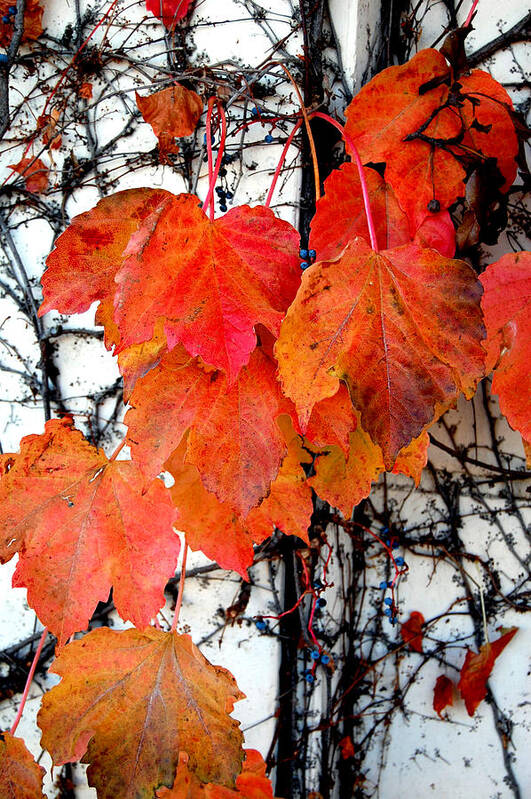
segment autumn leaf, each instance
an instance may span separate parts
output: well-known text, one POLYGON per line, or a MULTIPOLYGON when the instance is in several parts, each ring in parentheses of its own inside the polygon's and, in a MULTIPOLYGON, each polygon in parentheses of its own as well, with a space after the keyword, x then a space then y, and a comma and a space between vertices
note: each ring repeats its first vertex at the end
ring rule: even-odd
POLYGON ((146 10, 162 21, 167 29, 171 30, 175 27, 176 23, 187 16, 192 6, 192 0, 146 0, 146 10))
MULTIPOLYGON (((39 0, 26 0, 24 10, 24 31, 22 37, 22 43, 36 40, 43 33, 42 18, 44 9, 39 0)), ((9 8, 16 5, 12 0, 0 0, 0 46, 4 47, 8 47, 11 41, 13 34, 13 28, 14 16, 9 14, 9 8), (3 22, 3 17, 10 17, 10 23, 3 22)))
POLYGON ((520 252, 505 255, 495 263, 490 265, 480 277, 484 290, 482 304, 487 330, 486 348, 488 368, 495 367, 491 391, 499 395, 500 407, 512 428, 518 430, 526 442, 531 441, 531 419, 529 411, 531 403, 531 376, 529 368, 529 355, 531 348, 531 252, 520 252))
POLYGON ((422 626, 425 621, 424 616, 419 611, 412 611, 408 620, 402 624, 400 630, 403 641, 414 651, 423 654, 423 644, 422 640, 423 636, 422 626))
POLYGON ((83 82, 80 87, 78 92, 79 96, 84 99, 88 100, 92 99, 93 95, 93 87, 92 83, 88 82, 83 82))
POLYGON ((453 704, 453 700, 454 684, 452 680, 445 675, 440 675, 437 679, 434 687, 433 708, 440 718, 442 718, 441 712, 448 706, 453 704))
POLYGON ((122 340, 118 349, 151 339, 157 318, 165 317, 165 332, 170 350, 180 342, 192 356, 199 355, 206 363, 226 372, 233 383, 242 365, 246 364, 256 344, 255 325, 261 323, 276 336, 283 316, 299 285, 298 235, 291 225, 276 218, 270 208, 241 206, 233 209, 212 223, 198 206, 198 198, 192 195, 175 196, 168 193, 165 200, 157 206, 131 238, 122 265, 115 278, 118 285, 115 303, 115 317, 122 340))
POLYGON ((40 158, 24 157, 16 164, 10 164, 9 168, 22 175, 26 189, 31 193, 45 193, 48 187, 48 168, 40 158))
POLYGON ((340 749, 341 753, 341 758, 344 760, 354 757, 355 753, 354 745, 350 736, 345 736, 339 741, 338 745, 340 749))
MULTIPOLYGON (((349 241, 358 236, 370 240, 358 169, 355 163, 343 163, 339 169, 333 171, 324 183, 324 195, 317 201, 315 214, 312 220, 309 246, 316 251, 318 260, 332 260, 339 256, 349 241)), ((442 212, 428 216, 418 229, 400 206, 393 189, 375 169, 365 168, 364 172, 378 245, 383 249, 390 249, 411 242, 415 237, 422 246, 434 248, 447 257, 452 257, 455 252, 455 230, 447 212, 442 212)))
POLYGON ((502 635, 494 641, 485 643, 480 649, 479 653, 475 653, 468 649, 465 658, 460 674, 460 679, 458 685, 461 695, 464 700, 469 716, 473 716, 477 707, 485 697, 487 693, 487 681, 492 671, 495 661, 516 633, 518 628, 514 627, 509 629, 502 630, 502 635))
POLYGON ((340 447, 347 455, 350 444, 350 433, 356 430, 358 423, 358 417, 350 401, 346 387, 341 383, 338 390, 333 396, 324 399, 314 405, 310 417, 306 431, 306 437, 316 449, 322 449, 331 445, 340 447))
POLYGON ((180 753, 175 781, 171 789, 164 787, 159 789, 156 794, 157 799, 231 799, 235 797, 241 797, 247 799, 273 799, 273 792, 271 783, 266 776, 266 765, 259 752, 248 748, 245 752, 246 756, 241 773, 237 777, 234 790, 210 783, 206 784, 201 783, 188 768, 188 755, 184 752, 180 753))
POLYGON ((173 785, 180 750, 188 753, 190 771, 202 782, 215 782, 232 787, 241 769, 243 736, 236 721, 230 717, 235 702, 243 698, 231 674, 223 668, 211 665, 193 644, 189 636, 170 633, 148 627, 142 631, 134 629, 118 632, 102 627, 67 645, 50 669, 61 677, 61 682, 44 696, 38 720, 42 733, 42 744, 49 751, 56 766, 79 760, 89 764, 88 783, 98 790, 98 799, 151 799, 157 787, 173 785))
POLYGON ((347 385, 354 406, 360 411, 363 428, 383 450, 386 468, 391 469, 399 452, 463 392, 470 398, 483 371, 484 354, 481 345, 484 332, 480 307, 481 287, 470 267, 463 262, 449 259, 412 244, 376 253, 359 237, 349 244, 340 258, 315 264, 304 272, 300 289, 284 320, 275 349, 283 391, 295 402, 303 432, 316 402, 336 394, 340 380, 347 385))
POLYGON ((286 534, 293 534, 307 541, 307 530, 313 510, 311 491, 300 463, 309 456, 301 450, 297 437, 289 426, 285 424, 288 451, 276 478, 271 484, 269 492, 260 505, 251 509, 246 519, 229 504, 221 501, 204 487, 196 467, 185 461, 187 442, 185 437, 164 466, 176 481, 169 490, 174 503, 180 512, 176 525, 186 534, 187 542, 194 551, 199 549, 223 568, 237 571, 244 579, 248 579, 247 569, 252 564, 254 556, 253 543, 260 543, 272 534, 276 527, 286 534))
POLYGON ((202 111, 203 104, 201 99, 197 93, 177 83, 169 87, 158 91, 147 97, 142 97, 136 92, 136 103, 145 121, 149 123, 158 139, 160 148, 163 153, 174 139, 189 135, 195 130, 202 111))
POLYGON ((244 516, 268 492, 270 483, 275 479, 287 447, 275 420, 283 411, 283 401, 275 375, 274 363, 259 349, 254 351, 247 366, 242 369, 232 386, 222 372, 202 368, 196 359, 191 359, 182 347, 177 347, 162 358, 158 367, 137 382, 130 400, 131 408, 124 417, 133 459, 150 475, 156 475, 180 443, 186 431, 190 429, 186 460, 197 467, 205 487, 244 516))
POLYGON ((3 799, 44 799, 42 784, 45 771, 41 766, 37 764, 21 739, 13 736, 8 732, 0 732, 0 794, 3 799))
POLYGON ((98 602, 106 600, 113 585, 115 606, 122 617, 140 625, 146 625, 164 603, 163 587, 176 568, 180 541, 171 527, 177 515, 161 480, 146 481, 137 466, 129 461, 108 461, 103 452, 91 446, 72 425, 69 419, 48 421, 43 435, 24 438, 14 464, 0 483, 0 518, 4 560, 21 548, 20 557, 13 578, 13 586, 28 588, 28 601, 62 646, 73 632, 85 628, 98 602))
POLYGON ((170 350, 181 342, 191 355, 200 355, 205 362, 227 372, 232 383, 256 346, 255 324, 261 323, 275 335, 300 282, 297 233, 290 224, 276 218, 269 208, 244 206, 233 209, 212 223, 199 207, 199 199, 192 195, 174 195, 161 189, 131 189, 105 198, 92 210, 75 218, 59 239, 47 262, 48 268, 42 279, 44 298, 39 314, 55 309, 62 313, 76 313, 86 310, 95 299, 106 305, 100 317, 113 328, 107 342, 118 354, 130 347, 152 341, 159 321, 164 319, 164 330, 170 350))

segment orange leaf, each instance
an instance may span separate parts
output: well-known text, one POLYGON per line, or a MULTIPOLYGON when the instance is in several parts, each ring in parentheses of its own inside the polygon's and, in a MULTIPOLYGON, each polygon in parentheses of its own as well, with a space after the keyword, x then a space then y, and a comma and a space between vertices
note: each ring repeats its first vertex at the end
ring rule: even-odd
MULTIPOLYGON (((338 170, 334 170, 324 183, 324 194, 317 203, 316 212, 312 220, 309 246, 316 250, 318 260, 331 260, 339 256, 349 241, 357 236, 370 240, 358 171, 355 163, 344 163, 338 170)), ((431 247, 451 258, 455 252, 455 230, 447 213, 433 214, 417 230, 413 222, 409 223, 408 218, 400 206, 392 188, 374 169, 365 168, 364 172, 367 183, 369 198, 378 244, 381 249, 390 249, 410 242, 417 235, 421 245, 431 247)))
POLYGON ((145 121, 149 123, 160 142, 161 136, 177 138, 189 135, 195 130, 202 111, 203 104, 201 99, 197 93, 177 84, 157 92, 145 98, 136 93, 136 99, 137 105, 145 121))
POLYGON ((243 698, 232 676, 226 669, 211 665, 193 644, 189 636, 165 632, 148 627, 142 631, 131 629, 119 632, 101 627, 67 646, 50 669, 63 679, 44 696, 37 721, 42 731, 42 744, 50 752, 55 766, 79 760, 90 763, 88 770, 89 784, 96 788, 100 799, 148 799, 159 786, 173 784, 180 750, 188 753, 190 770, 202 782, 217 782, 231 787, 240 771, 243 757, 242 734, 236 721, 230 717, 235 702, 243 698))
POLYGON ((531 345, 531 251, 506 254, 497 262, 488 266, 480 278, 484 288, 482 304, 487 330, 487 339, 485 347, 489 353, 489 366, 493 366, 500 360, 494 372, 492 391, 499 395, 500 407, 512 428, 520 432, 525 441, 531 440, 531 416, 529 411, 531 403, 531 374, 529 368, 531 345))
POLYGON ((340 740, 338 744, 341 751, 341 759, 348 759, 354 757, 355 753, 354 745, 350 736, 346 736, 340 740))
POLYGON ((281 320, 299 285, 298 234, 290 224, 277 219, 269 208, 236 207, 212 224, 198 205, 199 199, 192 195, 174 195, 163 190, 135 189, 115 194, 100 201, 94 209, 75 218, 48 259, 48 268, 42 280, 45 299, 40 314, 55 308, 64 314, 85 311, 94 300, 114 302, 114 315, 107 311, 102 315, 106 322, 110 315, 116 325, 112 338, 118 354, 125 349, 152 340, 158 320, 162 318, 169 349, 181 342, 191 355, 199 355, 208 363, 227 372, 232 383, 256 345, 255 325, 261 323, 277 336, 281 320))
POLYGON ((46 191, 48 187, 48 168, 40 158, 26 157, 17 163, 9 165, 9 168, 22 175, 24 180, 25 186, 28 191, 32 193, 42 193, 46 191))
POLYGON ((400 451, 395 462, 393 469, 393 474, 403 474, 413 479, 417 488, 420 482, 422 472, 428 460, 428 449, 430 441, 428 433, 425 430, 421 435, 400 451))
POLYGON ((190 428, 186 460, 197 467, 205 487, 244 516, 268 492, 270 483, 275 479, 287 447, 275 420, 283 411, 283 401, 275 375, 274 364, 259 348, 253 352, 248 365, 241 370, 236 381, 230 386, 225 375, 218 371, 206 371, 179 346, 165 355, 157 368, 137 382, 130 401, 132 407, 125 416, 132 456, 148 474, 156 475, 190 428))
POLYGON ((165 787, 158 790, 156 794, 157 799, 232 799, 232 797, 245 797, 245 799, 273 799, 273 792, 271 783, 266 776, 266 765, 259 752, 247 748, 245 752, 246 758, 243 764, 242 771, 236 780, 236 785, 234 790, 210 783, 202 785, 188 768, 188 755, 184 752, 180 753, 175 781, 171 790, 165 787))
POLYGON ((487 681, 492 671, 495 661, 516 633, 518 628, 514 627, 502 631, 502 635, 493 642, 484 644, 477 654, 468 649, 461 669, 458 687, 465 703, 469 716, 473 716, 477 707, 485 697, 487 693, 487 681))
POLYGON ((341 380, 347 385, 353 403, 360 412, 364 429, 383 450, 386 467, 392 468, 398 452, 436 418, 441 407, 454 401, 462 390, 470 398, 483 371, 484 354, 481 345, 484 332, 480 307, 481 287, 472 269, 464 262, 447 259, 435 252, 412 244, 376 253, 359 237, 349 244, 340 258, 315 264, 304 272, 301 287, 285 318, 275 349, 283 390, 295 402, 303 430, 307 426, 313 406, 318 402, 335 394, 341 380))
POLYGON ((79 96, 83 98, 88 100, 93 97, 93 87, 92 83, 88 82, 83 82, 80 87, 78 92, 79 96))
POLYGON ((408 620, 401 625, 401 630, 400 630, 403 641, 413 650, 421 654, 423 653, 423 645, 422 640, 423 636, 422 627, 425 621, 424 617, 419 611, 412 611, 408 620))
POLYGON ((48 421, 43 435, 25 437, 21 443, 21 452, 0 484, 2 539, 14 543, 4 548, 8 556, 22 546, 12 585, 28 588, 28 601, 62 646, 73 632, 85 628, 98 601, 104 601, 114 585, 114 601, 121 616, 141 625, 147 624, 164 603, 163 587, 176 568, 180 541, 171 528, 176 516, 167 491, 160 480, 146 482, 137 466, 129 461, 108 461, 102 452, 91 446, 71 424, 70 419, 48 421))
MULTIPOLYGON (((24 11, 24 29, 21 42, 34 41, 42 34, 43 29, 42 24, 42 18, 44 9, 39 0, 26 0, 24 11)), ((0 46, 4 47, 8 47, 11 41, 13 34, 13 26, 12 22, 8 23, 1 21, 4 16, 9 16, 9 7, 16 4, 12 0, 0 0, 0 46)))
POLYGON ((306 432, 306 438, 317 448, 323 448, 333 445, 340 446, 347 455, 350 443, 350 433, 355 431, 358 423, 357 415, 350 401, 347 389, 341 383, 339 389, 333 396, 320 401, 313 407, 306 432))
POLYGON ((33 757, 26 747, 22 739, 14 737, 8 732, 0 732, 0 794, 3 799, 44 799, 42 788, 43 777, 45 772, 43 768, 34 761, 33 757))
POLYGON ((178 21, 185 18, 189 12, 192 4, 192 0, 146 0, 146 10, 161 20, 168 30, 172 30, 178 21))
POLYGON ((437 679, 436 683, 434 687, 433 707, 441 719, 442 717, 441 712, 448 706, 453 706, 453 698, 454 684, 451 679, 444 675, 440 675, 437 679))

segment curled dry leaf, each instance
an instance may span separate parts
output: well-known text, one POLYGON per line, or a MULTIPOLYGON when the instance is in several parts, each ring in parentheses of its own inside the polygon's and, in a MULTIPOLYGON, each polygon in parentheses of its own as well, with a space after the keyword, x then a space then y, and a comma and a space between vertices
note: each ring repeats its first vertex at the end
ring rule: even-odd
POLYGON ((453 704, 454 684, 452 680, 445 675, 440 675, 437 679, 436 683, 434 687, 433 707, 441 719, 442 717, 441 712, 448 706, 453 704))
POLYGON ((211 665, 194 645, 189 636, 165 632, 148 627, 142 631, 134 629, 118 632, 103 627, 66 646, 50 670, 62 677, 61 682, 44 696, 38 720, 42 733, 42 742, 57 766, 78 760, 89 764, 88 773, 89 784, 98 790, 98 799, 152 799, 155 789, 173 784, 180 752, 188 753, 188 767, 198 780, 233 787, 243 761, 242 736, 238 723, 230 717, 235 702, 245 697, 237 688, 234 678, 226 669, 211 665))
POLYGON ((203 106, 202 100, 197 93, 177 83, 170 87, 160 90, 149 96, 143 98, 136 92, 136 103, 145 121, 149 123, 158 139, 161 152, 172 146, 173 139, 189 135, 195 130, 201 114, 203 106))
POLYGON ((238 799, 274 799, 272 786, 270 781, 266 776, 266 764, 257 750, 246 749, 242 771, 237 778, 234 790, 210 783, 206 784, 200 783, 188 767, 188 756, 185 752, 180 753, 175 781, 171 789, 162 788, 157 791, 157 799, 238 799))
POLYGON ((486 347, 488 368, 494 368, 492 391, 499 395, 500 407, 512 428, 520 432, 525 442, 531 442, 531 418, 529 412, 531 404, 531 373, 529 367, 531 347, 531 252, 509 253, 487 268, 480 278, 484 288, 482 304, 487 330, 486 347))
POLYGON ((503 631, 499 638, 492 642, 484 644, 480 649, 479 654, 467 649, 465 660, 461 669, 458 687, 465 704, 469 716, 473 716, 477 707, 487 694, 487 682, 497 658, 512 639, 516 633, 518 628, 514 627, 503 631))
POLYGON ((177 514, 161 480, 146 481, 138 467, 130 461, 108 461, 103 452, 90 445, 68 419, 48 421, 44 434, 28 436, 22 440, 20 452, 9 471, 0 481, 0 520, 3 561, 20 549, 20 556, 13 579, 13 585, 28 588, 28 602, 62 646, 73 632, 85 628, 98 602, 106 600, 113 585, 116 608, 122 617, 144 626, 164 604, 163 588, 176 567, 180 542, 172 528, 177 514))
POLYGON ((301 287, 285 318, 275 349, 283 390, 296 404, 302 429, 306 430, 314 404, 337 393, 340 380, 347 385, 354 406, 360 411, 363 428, 382 449, 386 468, 391 469, 399 452, 463 392, 470 398, 483 374, 484 353, 481 344, 484 334, 480 304, 481 286, 472 269, 464 262, 445 258, 434 251, 411 244, 376 253, 359 237, 352 241, 337 260, 318 262, 304 272, 301 287))
POLYGON ((8 166, 23 177, 25 186, 28 191, 35 194, 47 192, 48 184, 48 168, 40 158, 26 157, 17 163, 8 166))
POLYGON ((22 739, 13 736, 8 732, 0 732, 0 796, 4 799, 45 799, 42 789, 43 777, 46 770, 37 764, 22 739))
POLYGON ((412 611, 408 620, 402 624, 400 630, 403 641, 414 651, 422 654, 423 650, 423 634, 422 627, 425 621, 423 614, 417 611, 412 611))

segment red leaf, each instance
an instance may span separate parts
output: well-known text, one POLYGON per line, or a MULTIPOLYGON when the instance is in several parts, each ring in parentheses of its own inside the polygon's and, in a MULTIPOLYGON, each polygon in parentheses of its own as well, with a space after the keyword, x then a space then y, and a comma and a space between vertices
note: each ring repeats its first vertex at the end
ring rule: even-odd
POLYGON ((275 349, 283 390, 295 402, 303 430, 307 426, 314 404, 337 393, 340 380, 346 384, 353 403, 360 412, 363 428, 383 450, 386 467, 391 468, 400 450, 421 433, 462 391, 470 398, 483 371, 484 353, 480 343, 484 333, 480 308, 481 287, 470 267, 461 261, 447 259, 435 252, 410 244, 376 254, 361 238, 348 244, 341 257, 333 261, 318 262, 304 272, 301 287, 285 318, 275 349))
POLYGON ((306 431, 306 436, 313 446, 320 449, 330 446, 339 446, 347 455, 350 444, 350 433, 356 430, 358 423, 358 418, 356 412, 353 408, 345 385, 340 385, 339 389, 333 396, 320 401, 313 407, 306 431))
POLYGON ((145 121, 150 124, 159 141, 159 145, 163 151, 168 137, 172 139, 190 135, 195 129, 201 114, 203 106, 202 101, 198 94, 177 83, 169 87, 144 98, 136 92, 136 103, 145 121))
POLYGON ((227 502, 243 516, 267 494, 271 481, 275 479, 287 447, 275 420, 283 411, 284 402, 275 375, 274 363, 259 349, 254 351, 247 366, 242 369, 236 381, 231 386, 223 372, 202 369, 196 359, 191 359, 180 346, 165 355, 158 367, 139 381, 131 397, 131 408, 125 416, 133 459, 150 475, 156 475, 177 447, 189 428, 190 432, 185 460, 197 467, 206 488, 216 494, 220 501, 227 502))
POLYGON ((502 632, 501 636, 493 642, 484 644, 480 649, 480 653, 475 653, 468 649, 461 669, 458 687, 465 703, 469 716, 473 716, 477 707, 485 697, 487 693, 487 681, 492 671, 495 661, 516 633, 518 628, 514 627, 502 632))
MULTIPOLYGON (((312 220, 309 246, 316 250, 318 260, 331 260, 339 256, 349 241, 358 236, 370 241, 358 170, 354 163, 345 163, 338 170, 334 170, 324 183, 324 194, 317 203, 316 212, 312 220)), ((374 169, 365 168, 364 172, 367 183, 369 198, 378 244, 381 249, 390 249, 410 242, 416 237, 418 244, 436 249, 443 255, 452 257, 455 252, 455 231, 447 211, 427 217, 418 230, 413 220, 409 221, 399 204, 392 188, 374 169)))
POLYGON ((433 707, 441 719, 442 717, 441 712, 448 706, 453 704, 453 698, 454 684, 451 679, 444 675, 440 675, 437 679, 436 683, 434 687, 433 707))
POLYGON ((176 516, 167 491, 160 480, 146 481, 137 466, 129 461, 108 461, 102 452, 95 449, 65 419, 48 421, 43 435, 25 437, 21 443, 21 452, 0 484, 0 522, 6 556, 10 556, 22 546, 12 585, 28 588, 28 601, 62 646, 73 632, 85 628, 98 602, 106 600, 112 585, 117 609, 123 618, 145 626, 164 604, 163 587, 176 568, 180 541, 171 528, 176 516))
POLYGON ((3 799, 44 799, 42 788, 43 777, 45 772, 43 768, 35 762, 32 755, 27 749, 22 739, 14 737, 8 732, 0 732, 0 794, 3 799))
POLYGON ((146 10, 162 21, 165 26, 168 30, 172 30, 178 21, 185 18, 191 9, 192 0, 146 0, 146 10))
POLYGON ((340 740, 338 744, 341 751, 341 758, 345 760, 354 757, 355 753, 354 745, 350 736, 346 736, 340 740))
POLYGON ((485 343, 490 368, 496 366, 491 390, 499 395, 500 407, 512 428, 520 432, 525 441, 531 441, 531 417, 529 410, 531 403, 531 374, 529 368, 529 356, 531 348, 531 252, 509 253, 487 268, 480 278, 484 288, 482 304, 487 330, 487 339, 485 343))
POLYGON ((40 158, 26 157, 17 163, 9 165, 9 168, 22 175, 24 180, 25 186, 28 191, 32 193, 44 193, 48 187, 48 168, 40 158))
POLYGON ((424 617, 420 612, 412 611, 408 620, 401 625, 401 630, 400 630, 403 641, 413 650, 421 654, 423 653, 423 645, 422 640, 423 636, 422 627, 425 621, 424 617))
POLYGON ((199 780, 233 786, 243 760, 242 735, 237 721, 230 717, 234 703, 245 697, 237 688, 234 677, 224 668, 211 665, 193 644, 189 636, 165 632, 148 627, 142 631, 131 629, 119 632, 101 628, 66 646, 50 670, 63 679, 44 696, 38 718, 43 745, 50 753, 55 765, 81 760, 90 763, 88 774, 89 784, 97 789, 98 799, 148 799, 160 785, 172 785, 180 751, 188 752, 190 769, 199 780))

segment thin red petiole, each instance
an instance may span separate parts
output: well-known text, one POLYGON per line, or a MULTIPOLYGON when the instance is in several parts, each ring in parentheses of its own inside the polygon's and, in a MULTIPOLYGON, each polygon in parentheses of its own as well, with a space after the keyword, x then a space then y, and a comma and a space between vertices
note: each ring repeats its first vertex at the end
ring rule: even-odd
POLYGON ((463 28, 466 28, 470 26, 472 21, 473 16, 479 1, 480 0, 474 0, 474 1, 467 17, 463 26, 463 28))
POLYGON ((178 623, 182 603, 186 574, 186 567, 188 548, 187 542, 185 536, 183 544, 183 554, 178 593, 172 626, 171 627, 171 631, 175 631, 178 623))
POLYGON ((109 458, 109 461, 114 461, 117 457, 126 444, 126 439, 124 438, 117 447, 109 458))
POLYGON ((289 148, 297 132, 303 123, 302 119, 297 122, 286 141, 273 177, 273 179, 264 205, 269 208, 277 182, 289 148))
POLYGON ((40 655, 48 633, 48 629, 46 626, 42 632, 39 643, 34 655, 33 661, 30 668, 21 700, 16 717, 11 727, 10 734, 14 735, 21 719, 29 691, 40 655))
POLYGON ((320 118, 330 123, 339 130, 346 143, 349 147, 356 163, 358 169, 363 198, 372 249, 376 252, 379 252, 375 229, 370 204, 369 195, 362 164, 358 151, 352 139, 346 132, 343 126, 338 122, 328 115, 321 112, 311 112, 310 117, 320 118))
POLYGON ((209 103, 206 123, 207 151, 209 175, 209 188, 203 206, 206 213, 210 204, 210 220, 214 222, 214 190, 223 157, 225 145, 227 128, 225 112, 220 102, 217 100, 217 108, 221 122, 221 130, 219 148, 215 166, 212 172, 212 147, 211 120, 213 104, 217 98, 210 98, 209 103))

